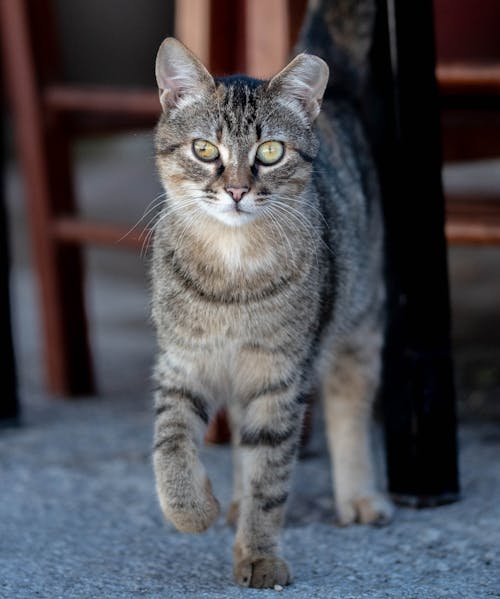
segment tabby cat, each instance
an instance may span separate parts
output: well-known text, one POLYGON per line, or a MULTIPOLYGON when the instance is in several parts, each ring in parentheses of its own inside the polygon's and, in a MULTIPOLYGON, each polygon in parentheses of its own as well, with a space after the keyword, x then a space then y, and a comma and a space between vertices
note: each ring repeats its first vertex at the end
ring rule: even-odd
POLYGON ((228 409, 234 446, 234 499, 229 516, 235 525, 234 572, 238 584, 259 588, 290 583, 289 568, 278 552, 278 541, 307 398, 312 386, 321 385, 328 439, 332 456, 336 509, 340 523, 381 523, 390 519, 392 506, 376 488, 370 441, 371 406, 379 383, 384 322, 383 231, 376 176, 358 114, 357 101, 365 73, 374 16, 372 2, 366 0, 310 1, 301 46, 323 56, 334 71, 330 80, 328 64, 316 55, 301 53, 268 82, 240 76, 217 79, 179 42, 171 38, 164 40, 157 55, 156 72, 162 110, 156 136, 157 165, 166 196, 155 232, 152 267, 153 315, 159 346, 156 369, 154 468, 159 501, 166 517, 182 532, 200 532, 212 525, 220 509, 196 449, 211 415, 223 405, 228 409))

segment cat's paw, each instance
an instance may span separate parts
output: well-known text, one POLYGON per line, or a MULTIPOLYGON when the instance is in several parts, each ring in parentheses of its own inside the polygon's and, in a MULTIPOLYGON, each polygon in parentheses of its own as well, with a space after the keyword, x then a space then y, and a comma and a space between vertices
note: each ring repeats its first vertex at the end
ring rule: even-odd
POLYGON ((369 524, 377 526, 382 526, 387 524, 391 521, 394 512, 394 508, 391 502, 383 495, 375 492, 374 494, 359 498, 351 499, 338 499, 336 508, 337 514, 336 521, 339 526, 346 526, 354 523, 369 524))
POLYGON ((217 518, 220 512, 220 508, 219 503, 213 494, 210 482, 207 478, 204 487, 201 491, 192 493, 189 501, 173 501, 168 495, 164 494, 159 489, 159 497, 161 506, 165 516, 179 531, 187 533, 197 533, 204 532, 217 518))
POLYGON ((285 586, 291 583, 291 578, 288 566, 285 561, 277 557, 262 557, 258 558, 245 558, 235 562, 234 571, 236 582, 242 586, 256 588, 274 588, 275 585, 285 586))
POLYGON ((238 521, 240 504, 239 500, 233 500, 230 505, 227 512, 226 517, 226 523, 234 528, 236 527, 238 521))

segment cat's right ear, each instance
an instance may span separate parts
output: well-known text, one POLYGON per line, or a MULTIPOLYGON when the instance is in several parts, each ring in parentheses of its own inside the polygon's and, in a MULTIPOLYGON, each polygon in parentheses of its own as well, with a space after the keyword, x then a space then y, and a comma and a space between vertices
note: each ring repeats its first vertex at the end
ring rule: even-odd
POLYGON ((326 63, 317 56, 301 53, 294 59, 279 73, 270 80, 268 86, 287 100, 297 103, 306 113, 312 121, 319 115, 322 100, 329 78, 329 69, 326 63))
POLYGON ((166 38, 162 43, 157 54, 155 71, 161 105, 164 112, 168 111, 179 104, 183 99, 196 98, 215 90, 215 83, 213 78, 201 62, 180 42, 174 38, 166 38))

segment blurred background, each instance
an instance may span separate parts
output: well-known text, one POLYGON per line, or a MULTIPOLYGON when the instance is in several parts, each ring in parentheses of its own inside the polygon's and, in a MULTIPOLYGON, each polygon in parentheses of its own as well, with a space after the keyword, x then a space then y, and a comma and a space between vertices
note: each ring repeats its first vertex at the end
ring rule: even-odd
MULTIPOLYGON (((149 321, 147 227, 155 213, 154 204, 161 191, 155 174, 151 131, 158 114, 153 68, 156 51, 164 36, 176 34, 218 74, 243 70, 257 76, 268 76, 283 66, 300 24, 305 2, 280 0, 269 2, 174 0, 108 0, 104 3, 91 0, 2 2, 4 107, 3 166, 12 269, 11 286, 13 333, 22 403, 36 397, 102 394, 147 393, 155 343, 149 321), (61 373, 77 351, 85 376, 61 373), (71 286, 74 292, 47 290, 46 273, 54 286, 71 286), (83 326, 71 327, 84 314, 88 323, 88 340, 83 326), (83 307, 75 298, 82 279, 83 307), (60 325, 72 339, 56 332, 60 325), (68 256, 61 260, 59 245, 68 256), (16 41, 8 38, 15 29, 16 41)), ((500 7, 495 0, 435 0, 438 77, 442 118, 443 172, 446 199, 455 371, 461 417, 500 418, 500 61, 500 7)))
MULTIPOLYGON (((21 426, 0 430, 0 597, 164 597, 226 597, 230 579, 232 532, 220 521, 202 537, 181 535, 165 522, 156 502, 151 464, 151 374, 156 342, 150 321, 148 233, 162 197, 154 166, 153 129, 160 111, 153 70, 156 51, 164 36, 176 34, 217 74, 244 72, 265 78, 282 68, 301 24, 305 1, 297 0, 0 0, 2 133, 0 225, 0 305, 1 371, 0 423, 14 424, 19 398, 21 426), (12 337, 18 378, 13 378, 8 358, 12 337)), ((431 510, 399 509, 393 527, 332 529, 334 510, 320 409, 313 412, 313 434, 299 464, 284 539, 298 582, 287 591, 297 597, 364 596, 411 597, 487 597, 498 593, 500 481, 498 468, 500 408, 500 35, 500 3, 496 0, 434 0, 437 63, 452 323, 452 346, 458 406, 461 501, 431 510)), ((229 447, 205 443, 200 451, 224 511, 231 499, 229 447)), ((447 451, 439 428, 438 446, 430 461, 447 451)), ((421 230, 422 245, 428 243, 427 231, 421 230)), ((414 177, 422 175, 417 161, 414 177)), ((417 6, 398 0, 399 6, 417 6)))

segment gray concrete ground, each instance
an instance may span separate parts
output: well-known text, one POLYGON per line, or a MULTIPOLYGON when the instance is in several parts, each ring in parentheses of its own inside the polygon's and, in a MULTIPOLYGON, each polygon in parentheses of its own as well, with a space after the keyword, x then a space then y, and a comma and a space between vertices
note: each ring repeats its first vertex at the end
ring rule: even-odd
MULTIPOLYGON (((9 194, 14 251, 13 300, 23 419, 22 427, 0 431, 0 599, 16 598, 267 597, 277 592, 239 589, 231 580, 231 533, 221 518, 211 530, 200 536, 181 535, 163 520, 156 501, 150 459, 152 424, 149 377, 155 342, 148 322, 147 261, 126 250, 89 250, 88 302, 100 391, 98 397, 66 403, 47 396, 44 390, 36 296, 25 230, 22 195, 15 169, 10 169, 9 194)), ((500 288, 499 249, 459 249, 451 251, 455 351, 460 408, 460 464, 463 499, 456 504, 429 510, 398 509, 393 525, 379 529, 356 526, 344 529, 334 527, 330 475, 319 409, 310 448, 297 467, 283 540, 284 553, 292 565, 295 583, 281 592, 289 597, 348 598, 467 598, 500 597, 500 288)), ((133 136, 110 143, 85 145, 79 152, 78 179, 83 211, 98 218, 134 222, 159 191, 154 181, 149 136, 133 136)), ((203 456, 222 506, 227 509, 230 497, 230 457, 228 447, 203 447, 203 456)), ((471 170, 448 170, 446 184, 461 186, 474 176, 495 186, 495 165, 484 164, 471 170)))

